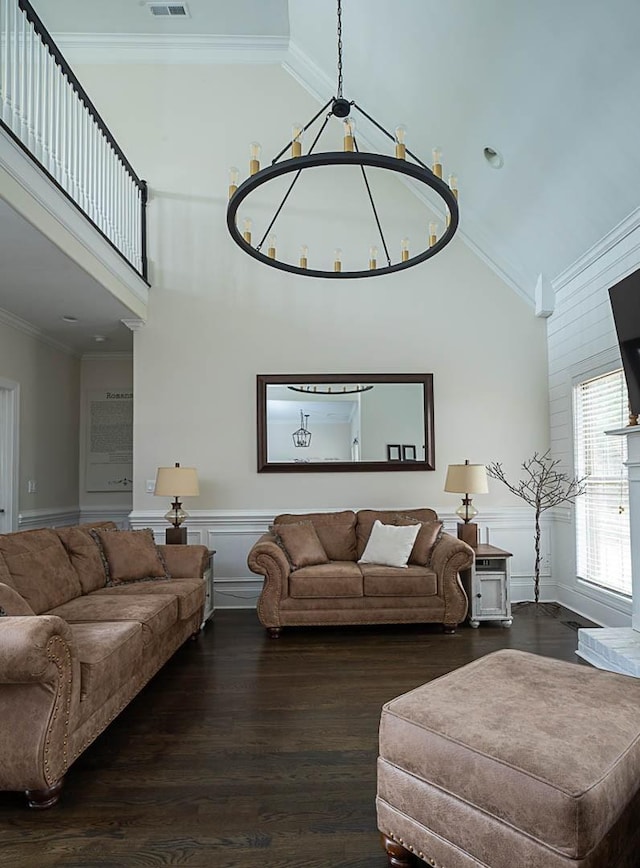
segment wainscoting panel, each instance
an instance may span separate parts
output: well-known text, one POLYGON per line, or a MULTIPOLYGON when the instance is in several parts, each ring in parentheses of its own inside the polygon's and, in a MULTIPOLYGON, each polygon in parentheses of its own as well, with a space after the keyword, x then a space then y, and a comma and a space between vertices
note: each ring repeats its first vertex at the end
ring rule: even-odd
POLYGON ((106 506, 102 507, 81 508, 80 523, 84 523, 106 521, 113 521, 122 529, 127 529, 129 526, 129 516, 130 510, 125 508, 111 508, 106 506))
POLYGON ((21 531, 49 527, 59 527, 77 524, 80 522, 80 511, 78 506, 72 507, 48 509, 42 509, 26 510, 21 512, 18 517, 18 530, 21 531))

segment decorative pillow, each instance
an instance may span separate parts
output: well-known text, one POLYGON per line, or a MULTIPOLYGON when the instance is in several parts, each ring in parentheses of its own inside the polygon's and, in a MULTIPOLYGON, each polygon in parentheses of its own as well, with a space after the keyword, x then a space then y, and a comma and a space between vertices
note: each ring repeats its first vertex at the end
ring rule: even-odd
POLYGON ((357 557, 356 550, 356 514, 349 509, 334 513, 280 514, 274 520, 274 529, 278 534, 280 525, 287 524, 298 524, 304 521, 310 521, 313 525, 329 560, 336 561, 355 561, 357 557))
POLYGON ((56 528, 55 531, 62 542, 81 583, 83 591, 86 594, 105 586, 107 576, 100 549, 89 530, 117 530, 117 526, 113 521, 56 528))
POLYGON ((128 531, 96 528, 89 531, 96 541, 100 550, 107 577, 106 587, 134 582, 148 581, 171 578, 160 552, 155 543, 151 528, 128 531))
MULTIPOLYGON (((417 523, 419 524, 419 530, 409 558, 409 564, 424 566, 429 566, 433 549, 441 537, 443 532, 443 522, 439 521, 422 521, 417 523)), ((404 516, 399 519, 399 523, 416 524, 415 520, 410 516, 404 516)))
POLYGON ((379 519, 384 525, 406 525, 406 519, 410 519, 414 522, 426 522, 438 520, 437 512, 429 508, 401 508, 390 510, 379 510, 367 509, 358 511, 357 516, 356 534, 357 540, 357 557, 361 557, 369 538, 374 522, 379 519))
POLYGON ((298 569, 302 567, 328 563, 329 560, 312 522, 308 521, 295 524, 279 524, 275 530, 276 534, 280 539, 293 569, 298 569))
POLYGON ((395 567, 406 568, 407 562, 420 529, 420 524, 408 524, 404 526, 384 525, 377 519, 374 524, 365 549, 358 563, 372 563, 395 567))

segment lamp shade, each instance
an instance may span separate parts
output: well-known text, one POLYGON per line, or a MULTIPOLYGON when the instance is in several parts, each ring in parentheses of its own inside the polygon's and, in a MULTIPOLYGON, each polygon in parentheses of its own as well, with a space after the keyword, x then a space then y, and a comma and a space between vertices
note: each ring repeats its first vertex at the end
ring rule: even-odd
POLYGON ((471 464, 467 463, 462 464, 449 465, 446 478, 444 490, 448 492, 456 493, 473 494, 488 493, 488 488, 485 464, 471 464))
POLYGON ((154 494, 162 496, 176 497, 199 496, 199 487, 196 468, 190 467, 181 467, 178 462, 174 467, 158 467, 157 472, 154 494))

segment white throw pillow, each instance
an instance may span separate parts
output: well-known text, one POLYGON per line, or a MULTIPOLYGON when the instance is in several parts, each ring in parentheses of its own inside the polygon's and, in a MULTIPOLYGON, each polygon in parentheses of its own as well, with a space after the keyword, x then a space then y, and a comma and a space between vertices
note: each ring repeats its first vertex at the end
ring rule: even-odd
POLYGON ((420 524, 403 526, 386 525, 377 519, 374 524, 368 541, 359 563, 372 563, 396 567, 406 568, 409 557, 420 528, 420 524))

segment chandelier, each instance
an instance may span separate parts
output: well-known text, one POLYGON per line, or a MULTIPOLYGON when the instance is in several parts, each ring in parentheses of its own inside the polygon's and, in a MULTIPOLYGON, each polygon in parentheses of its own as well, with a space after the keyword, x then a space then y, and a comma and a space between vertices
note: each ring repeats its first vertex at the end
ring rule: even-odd
MULTIPOLYGON (((459 224, 457 177, 450 175, 447 184, 442 177, 442 156, 439 148, 432 149, 433 161, 431 169, 409 150, 405 141, 407 128, 398 125, 393 135, 355 102, 343 98, 342 51, 342 13, 341 0, 337 0, 337 31, 338 69, 337 92, 307 124, 294 124, 291 139, 272 160, 271 165, 260 168, 261 146, 255 141, 250 147, 249 177, 239 185, 240 174, 236 166, 229 169, 229 200, 227 210, 227 227, 234 241, 243 251, 264 264, 289 272, 306 276, 329 278, 360 278, 392 273, 412 267, 437 254, 451 241, 459 224), (349 166, 360 172, 372 213, 376 241, 369 249, 368 261, 363 255, 363 269, 342 270, 342 251, 337 248, 328 267, 309 267, 313 259, 306 244, 301 245, 298 263, 279 259, 274 226, 303 170, 327 166, 349 166), (439 234, 437 223, 432 220, 423 235, 424 242, 415 253, 411 251, 408 237, 403 238, 394 250, 390 249, 372 191, 366 168, 386 169, 422 184, 439 197, 446 215, 444 231, 439 234), (239 207, 258 187, 290 173, 293 177, 283 197, 265 228, 257 234, 258 241, 254 245, 252 220, 246 216, 242 221, 242 232, 237 224, 239 207), (376 129, 394 143, 394 155, 360 151, 352 109, 376 129), (314 152, 319 140, 332 117, 343 123, 343 151, 314 152), (328 109, 307 151, 303 155, 303 138, 328 109)), ((317 260, 330 258, 317 253, 317 260)))
POLYGON ((372 384, 368 385, 363 385, 353 384, 353 386, 349 385, 334 389, 330 386, 323 388, 309 385, 297 386, 288 385, 289 390, 306 394, 329 395, 335 396, 338 395, 363 393, 371 390, 375 387, 372 384))
POLYGON ((309 447, 310 445, 312 435, 307 426, 308 414, 303 414, 302 408, 300 411, 300 428, 293 432, 292 436, 295 447, 309 447))

